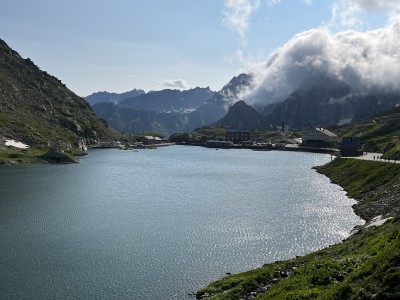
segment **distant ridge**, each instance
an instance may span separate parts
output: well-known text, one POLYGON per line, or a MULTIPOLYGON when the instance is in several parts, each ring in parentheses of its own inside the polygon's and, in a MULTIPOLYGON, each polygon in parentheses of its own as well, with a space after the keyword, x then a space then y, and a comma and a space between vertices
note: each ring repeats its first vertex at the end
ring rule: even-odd
POLYGON ((145 91, 140 89, 134 89, 132 90, 127 92, 121 93, 112 93, 105 91, 101 92, 97 92, 85 97, 85 100, 92 106, 98 103, 104 102, 109 103, 118 104, 124 100, 130 98, 135 97, 142 94, 145 94, 145 91))
POLYGON ((126 98, 117 105, 122 108, 133 108, 137 110, 142 110, 153 111, 159 113, 179 113, 190 112, 195 110, 211 98, 215 93, 208 88, 210 87, 204 88, 197 87, 192 89, 180 91, 180 90, 165 89, 160 91, 155 91, 128 98, 126 98))

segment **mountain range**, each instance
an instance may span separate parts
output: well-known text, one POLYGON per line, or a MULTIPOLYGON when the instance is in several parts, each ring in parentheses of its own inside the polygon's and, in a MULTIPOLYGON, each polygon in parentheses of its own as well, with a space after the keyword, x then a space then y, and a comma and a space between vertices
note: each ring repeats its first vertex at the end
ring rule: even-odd
POLYGON ((126 98, 118 104, 119 107, 124 108, 132 108, 138 110, 142 110, 153 111, 157 113, 185 113, 194 111, 198 108, 215 93, 208 88, 200 88, 198 87, 193 89, 183 91, 167 89, 160 91, 155 91, 133 97, 126 98))
POLYGON ((294 129, 334 126, 358 121, 386 111, 400 105, 400 93, 389 91, 354 90, 349 84, 336 78, 320 75, 311 79, 307 78, 291 93, 281 101, 265 105, 261 103, 270 103, 268 93, 258 94, 258 101, 252 109, 245 103, 235 106, 238 101, 254 103, 251 95, 245 92, 253 86, 253 76, 248 74, 241 74, 234 78, 217 93, 207 89, 198 88, 186 91, 168 90, 143 94, 123 100, 116 105, 108 103, 98 103, 93 106, 94 111, 109 123, 111 127, 128 133, 135 133, 146 130, 157 130, 167 135, 177 132, 191 131, 197 128, 214 124, 235 129, 280 129, 283 121, 287 128, 294 129))
POLYGON ((186 91, 172 90, 168 89, 160 91, 148 93, 125 99, 116 104, 109 102, 98 102, 95 95, 102 95, 97 93, 89 96, 92 101, 97 102, 92 107, 98 116, 107 121, 110 127, 131 134, 149 130, 156 131, 168 136, 175 132, 191 131, 196 128, 208 125, 217 121, 225 115, 233 104, 239 100, 238 95, 245 85, 249 84, 250 75, 242 74, 234 78, 218 92, 214 92, 208 88, 202 88, 198 87, 186 91))
POLYGON ((133 89, 133 90, 123 93, 117 94, 119 93, 112 93, 105 91, 101 92, 97 92, 85 97, 86 101, 92 106, 98 103, 104 102, 109 103, 119 104, 122 101, 128 98, 136 97, 136 96, 147 93, 143 90, 139 89, 133 89))

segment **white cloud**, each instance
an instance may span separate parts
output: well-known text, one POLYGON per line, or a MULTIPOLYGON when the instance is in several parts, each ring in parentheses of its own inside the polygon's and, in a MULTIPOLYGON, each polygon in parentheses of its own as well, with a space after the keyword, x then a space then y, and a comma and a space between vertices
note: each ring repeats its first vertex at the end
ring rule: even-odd
POLYGON ((271 5, 275 5, 283 1, 284 0, 268 0, 268 4, 271 5))
POLYGON ((367 92, 371 90, 390 91, 400 91, 398 80, 400 76, 400 20, 378 30, 363 32, 350 30, 333 34, 325 29, 315 29, 298 34, 284 45, 273 52, 267 62, 259 64, 257 68, 253 68, 251 73, 254 75, 256 88, 247 93, 246 99, 249 103, 265 105, 271 103, 284 100, 291 93, 307 82, 312 82, 324 76, 341 80, 349 84, 354 92, 367 92))
MULTIPOLYGON (((248 103, 264 105, 285 100, 289 94, 308 83, 324 78, 333 78, 347 83, 354 93, 360 92, 365 93, 372 91, 400 91, 398 80, 400 76, 400 0, 337 0, 333 6, 331 26, 309 30, 298 34, 271 54, 267 60, 261 63, 248 65, 247 73, 252 74, 253 86, 243 92, 242 97, 248 103), (365 31, 359 30, 364 26, 365 18, 374 13, 383 13, 387 15, 387 26, 376 30, 365 31), (334 34, 333 25, 337 25, 336 29, 342 29, 334 34)), ((270 0, 270 5, 277 4, 281 0, 270 0)), ((243 62, 245 58, 240 51, 237 55, 243 62)), ((310 1, 303 0, 304 4, 310 1)))
POLYGON ((334 4, 332 10, 332 18, 330 26, 332 28, 337 28, 341 29, 348 28, 361 28, 365 22, 364 18, 366 14, 376 13, 381 12, 387 13, 390 24, 400 17, 400 0, 337 0, 334 4))
POLYGON ((190 87, 188 83, 185 80, 181 79, 176 79, 172 80, 164 80, 161 82, 159 83, 167 87, 169 87, 181 89, 189 89, 190 87))
MULTIPOLYGON (((268 4, 272 6, 280 3, 284 1, 285 0, 267 0, 268 4)), ((312 0, 302 0, 302 2, 308 5, 311 5, 312 4, 312 0)))
POLYGON ((245 35, 250 23, 249 19, 250 19, 251 14, 259 8, 261 0, 224 0, 224 8, 223 15, 224 13, 223 23, 226 27, 238 33, 243 43, 245 40, 245 35))
MULTIPOLYGON (((353 8, 360 10, 366 10, 372 12, 380 10, 385 10, 390 11, 390 14, 398 14, 400 11, 400 2, 397 0, 347 0, 348 5, 353 8)), ((342 3, 345 0, 341 0, 342 3)))

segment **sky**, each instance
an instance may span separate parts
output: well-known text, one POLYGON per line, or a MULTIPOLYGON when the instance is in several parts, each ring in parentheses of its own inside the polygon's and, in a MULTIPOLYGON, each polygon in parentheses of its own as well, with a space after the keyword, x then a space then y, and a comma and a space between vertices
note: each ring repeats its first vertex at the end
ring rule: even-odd
POLYGON ((298 34, 314 29, 322 29, 333 34, 350 29, 364 32, 384 27, 397 18, 400 8, 397 0, 200 0, 116 0, 112 1, 100 0, 0 0, 0 37, 23 57, 32 59, 40 68, 57 77, 79 96, 86 96, 97 91, 123 92, 137 88, 148 91, 169 88, 187 89, 198 86, 219 90, 234 76, 270 59, 278 49, 284 46, 298 34))

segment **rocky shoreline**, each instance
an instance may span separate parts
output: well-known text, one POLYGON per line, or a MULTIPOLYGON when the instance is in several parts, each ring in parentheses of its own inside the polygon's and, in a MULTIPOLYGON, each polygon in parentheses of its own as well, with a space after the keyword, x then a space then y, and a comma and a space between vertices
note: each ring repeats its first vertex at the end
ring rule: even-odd
MULTIPOLYGON (((350 248, 365 244, 362 240, 366 239, 368 232, 372 232, 387 221, 400 216, 400 185, 396 183, 400 176, 400 166, 376 162, 343 162, 339 158, 326 165, 314 168, 320 173, 330 178, 332 182, 339 185, 347 192, 348 196, 354 198, 357 202, 353 207, 354 213, 365 220, 365 224, 354 227, 348 238, 344 239, 341 243, 329 246, 325 249, 286 261, 279 261, 265 265, 259 269, 252 270, 241 274, 231 275, 212 283, 207 287, 198 291, 195 295, 197 299, 237 299, 244 300, 268 298, 266 292, 271 290, 275 285, 292 277, 299 277, 300 269, 318 268, 322 254, 327 253, 330 258, 332 253, 341 252, 336 248, 350 248), (362 173, 366 170, 374 170, 374 168, 379 170, 370 176, 362 173), (228 292, 233 293, 235 297, 227 296, 228 292), (239 292, 230 292, 237 288, 239 292), (361 170, 361 166, 366 169, 361 170)), ((330 276, 331 282, 323 282, 323 274, 313 278, 312 285, 318 286, 333 283, 339 283, 345 280, 348 274, 342 274, 330 276)), ((396 286, 400 292, 400 285, 396 286)), ((312 299, 320 297, 309 297, 312 299)))

